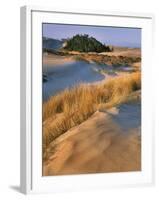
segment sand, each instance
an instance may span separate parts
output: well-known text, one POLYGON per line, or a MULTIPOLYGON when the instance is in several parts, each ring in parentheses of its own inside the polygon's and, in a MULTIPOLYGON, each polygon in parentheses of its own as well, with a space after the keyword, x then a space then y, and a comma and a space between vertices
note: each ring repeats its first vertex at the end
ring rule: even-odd
MULTIPOLYGON (((139 48, 135 48, 119 47, 114 47, 114 51, 112 52, 104 52, 100 53, 90 52, 89 51, 88 56, 89 54, 94 55, 92 54, 96 55, 98 54, 101 55, 116 56, 122 56, 129 57, 133 58, 131 57, 141 57, 141 49, 139 48)), ((67 53, 70 53, 72 55, 83 55, 86 53, 83 53, 75 51, 70 51, 67 53)))
POLYGON ((43 163, 43 176, 51 175, 74 174, 96 173, 109 172, 114 172, 137 171, 141 170, 141 151, 140 118, 140 114, 141 107, 139 103, 130 103, 128 104, 124 104, 117 108, 113 108, 107 111, 97 111, 87 120, 78 126, 71 129, 53 141, 49 146, 47 150, 49 153, 48 159, 43 163))
POLYGON ((119 56, 132 57, 130 58, 135 57, 141 57, 141 49, 139 48, 117 48, 113 51, 115 52, 107 52, 99 53, 103 55, 114 56, 119 56))
POLYGON ((136 62, 135 64, 134 62, 132 66, 135 68, 140 69, 141 67, 141 62, 136 62))
MULTIPOLYGON (((141 136, 140 132, 141 120, 141 107, 140 103, 130 103, 128 104, 122 104, 121 106, 112 108, 109 110, 103 110, 97 111, 88 119, 79 125, 69 130, 57 138, 50 144, 46 150, 47 154, 47 159, 43 163, 43 176, 74 174, 99 173, 118 172, 137 171, 141 171, 141 136)), ((44 55, 43 64, 49 66, 47 67, 54 66, 56 67, 67 63, 74 62, 74 55, 63 56, 55 55, 44 55)), ((104 55, 115 56, 140 57, 141 53, 140 49, 119 48, 112 52, 100 53, 104 55)), ((141 64, 139 61, 133 64, 135 68, 140 68, 141 64)), ((117 76, 124 76, 125 72, 118 72, 117 76)), ((104 74, 106 79, 112 78, 110 75, 104 74)), ((75 56, 78 52, 74 52, 75 56)))
POLYGON ((61 56, 53 54, 44 54, 43 59, 43 65, 51 66, 51 67, 59 65, 60 67, 60 65, 72 62, 74 62, 74 61, 73 57, 69 55, 70 56, 61 56))

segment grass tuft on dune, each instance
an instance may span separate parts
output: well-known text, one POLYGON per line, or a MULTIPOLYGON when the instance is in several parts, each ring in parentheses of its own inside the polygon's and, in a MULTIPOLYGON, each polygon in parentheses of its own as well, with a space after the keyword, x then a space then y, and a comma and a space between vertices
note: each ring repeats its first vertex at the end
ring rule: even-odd
POLYGON ((102 109, 106 109, 119 104, 125 101, 131 93, 141 88, 141 74, 142 73, 138 72, 133 73, 109 79, 104 82, 94 85, 81 84, 77 86, 70 89, 67 89, 60 93, 56 95, 51 97, 48 101, 43 104, 43 149, 47 150, 46 149, 49 144, 56 138, 67 131, 71 128, 81 123, 87 119, 96 111, 102 109))

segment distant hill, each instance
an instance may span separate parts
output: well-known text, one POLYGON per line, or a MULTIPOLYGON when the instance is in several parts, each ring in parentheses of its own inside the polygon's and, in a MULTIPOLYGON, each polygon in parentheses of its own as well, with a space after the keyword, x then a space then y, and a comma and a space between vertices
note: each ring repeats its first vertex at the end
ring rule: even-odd
POLYGON ((55 39, 43 37, 43 49, 56 50, 57 50, 62 47, 63 43, 63 41, 55 39))
POLYGON ((71 51, 88 52, 99 52, 97 53, 104 52, 110 52, 111 50, 109 46, 106 46, 104 45, 100 42, 94 38, 93 37, 89 37, 87 34, 81 35, 78 34, 74 36, 70 39, 69 39, 64 47, 64 49, 71 51))

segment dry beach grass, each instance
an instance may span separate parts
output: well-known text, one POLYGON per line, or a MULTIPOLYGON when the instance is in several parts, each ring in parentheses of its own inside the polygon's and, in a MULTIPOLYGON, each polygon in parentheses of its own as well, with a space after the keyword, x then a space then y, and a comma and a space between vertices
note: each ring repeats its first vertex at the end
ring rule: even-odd
POLYGON ((64 133, 74 127, 80 124, 89 118, 92 114, 98 110, 107 109, 119 104, 127 100, 129 96, 135 91, 139 90, 141 87, 141 76, 140 72, 137 72, 129 74, 113 78, 101 83, 94 85, 90 85, 82 84, 70 89, 67 89, 60 93, 52 97, 46 102, 43 105, 43 151, 44 161, 47 157, 46 149, 51 142, 64 133))

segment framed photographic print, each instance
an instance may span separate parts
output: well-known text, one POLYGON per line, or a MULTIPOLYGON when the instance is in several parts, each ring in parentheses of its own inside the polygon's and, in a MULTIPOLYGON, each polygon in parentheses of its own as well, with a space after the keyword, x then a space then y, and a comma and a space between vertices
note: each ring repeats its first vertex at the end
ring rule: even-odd
POLYGON ((151 74, 153 69, 152 62, 152 35, 153 17, 147 14, 119 13, 100 11, 81 11, 77 10, 71 11, 34 7, 21 7, 21 189, 23 193, 55 192, 101 188, 116 186, 145 185, 153 183, 153 119, 152 78, 151 74))

